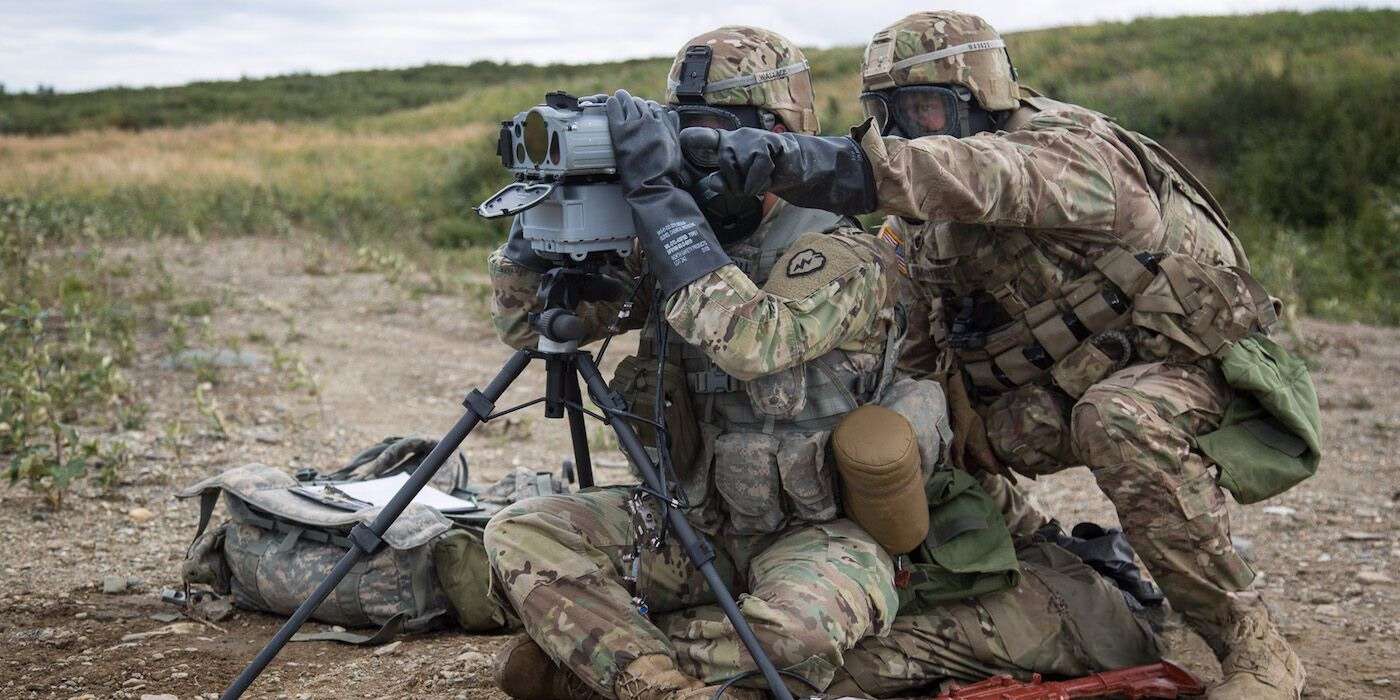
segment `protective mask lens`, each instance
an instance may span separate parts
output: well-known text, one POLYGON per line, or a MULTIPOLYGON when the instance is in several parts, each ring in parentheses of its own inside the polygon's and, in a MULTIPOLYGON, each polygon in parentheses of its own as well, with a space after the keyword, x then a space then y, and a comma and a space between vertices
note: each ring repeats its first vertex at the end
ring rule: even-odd
POLYGON ((743 125, 737 115, 722 109, 700 106, 680 106, 675 108, 678 114, 680 128, 700 127, 724 130, 734 130, 743 125))
POLYGON ((874 119, 876 128, 884 135, 888 135, 889 114, 886 100, 883 95, 875 93, 864 93, 859 97, 865 116, 874 119))
POLYGON ((904 133, 910 138, 934 135, 958 135, 958 97, 956 93, 946 88, 931 86, 912 86, 895 89, 893 97, 894 119, 904 133))

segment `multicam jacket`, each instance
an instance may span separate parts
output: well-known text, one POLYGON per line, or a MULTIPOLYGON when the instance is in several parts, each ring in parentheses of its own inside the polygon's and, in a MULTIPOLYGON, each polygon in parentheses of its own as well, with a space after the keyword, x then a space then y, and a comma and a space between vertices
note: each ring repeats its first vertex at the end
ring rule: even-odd
MULTIPOLYGON (((839 517, 831 466, 826 454, 826 440, 839 417, 872 398, 881 382, 885 351, 892 340, 895 264, 889 246, 839 216, 778 203, 751 237, 725 248, 735 262, 700 278, 665 301, 664 313, 671 339, 668 361, 680 364, 700 431, 699 456, 680 477, 693 523, 712 533, 723 527, 737 534, 764 534, 801 522, 821 522, 839 517)), ((527 314, 539 307, 535 297, 537 277, 505 259, 499 250, 488 259, 493 286, 492 317, 498 336, 518 348, 534 341, 527 314)), ((593 340, 605 334, 617 306, 594 304, 579 309, 593 340)), ((647 353, 653 339, 650 327, 642 332, 642 354, 647 353)), ((646 313, 633 313, 631 324, 635 328, 646 313)), ((634 272, 641 266, 635 254, 628 262, 634 272)), ((640 308, 653 301, 643 291, 640 308)))
POLYGON ((940 136, 911 140, 880 137, 873 128, 853 131, 872 163, 880 210, 889 214, 880 236, 894 244, 926 307, 913 314, 903 365, 928 372, 952 353, 979 394, 990 397, 1024 384, 1054 381, 1074 396, 1134 353, 1145 358, 1185 350, 1202 357, 1272 319, 1267 296, 1248 275, 1248 262, 1225 217, 1204 187, 1161 146, 1091 110, 1051 100, 1023 87, 1020 105, 1000 131, 962 139, 940 136), (1132 334, 1128 348, 1117 342, 1086 342, 1114 329, 1132 334))

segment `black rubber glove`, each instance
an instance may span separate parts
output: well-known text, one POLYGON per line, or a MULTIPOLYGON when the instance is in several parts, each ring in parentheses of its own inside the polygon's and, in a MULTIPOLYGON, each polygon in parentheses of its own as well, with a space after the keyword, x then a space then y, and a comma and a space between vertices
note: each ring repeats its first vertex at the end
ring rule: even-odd
POLYGON ((535 273, 542 274, 556 266, 548 260, 540 256, 523 236, 523 228, 518 217, 513 220, 506 244, 502 251, 502 256, 513 263, 535 273))
POLYGON ((722 249, 691 195, 683 189, 691 184, 691 176, 681 155, 678 137, 678 119, 674 112, 658 104, 633 97, 625 91, 620 90, 606 102, 609 126, 619 177, 627 200, 632 209, 640 243, 666 298, 695 280, 732 262, 722 249))
POLYGON ((1068 536, 1063 532, 1057 522, 1052 521, 1037 532, 1040 536, 1071 552, 1100 574, 1112 580, 1118 588, 1144 606, 1151 607, 1160 605, 1165 598, 1163 592, 1152 582, 1143 578, 1134 558, 1134 552, 1121 529, 1106 529, 1096 524, 1087 522, 1076 525, 1068 536))
POLYGON ((777 133, 751 127, 724 131, 710 128, 694 127, 683 130, 680 141, 686 158, 697 168, 716 170, 701 184, 714 190, 755 195, 771 192, 798 206, 851 215, 873 212, 876 205, 874 177, 870 165, 858 143, 848 137, 822 137, 788 132, 777 133))

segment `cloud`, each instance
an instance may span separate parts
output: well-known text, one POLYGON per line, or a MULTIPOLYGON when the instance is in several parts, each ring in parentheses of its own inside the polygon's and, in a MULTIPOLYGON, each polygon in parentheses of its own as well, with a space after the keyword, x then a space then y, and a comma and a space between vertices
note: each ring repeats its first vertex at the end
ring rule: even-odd
MULTIPOLYGON (((485 3, 444 0, 297 0, 163 1, 51 0, 46 3, 0 0, 0 15, 6 18, 5 40, 0 41, 0 80, 10 89, 30 89, 42 83, 68 92, 115 85, 169 85, 198 80, 442 63, 463 63, 484 59, 524 62, 586 62, 672 54, 688 37, 723 24, 751 24, 771 28, 808 47, 863 43, 875 30, 912 11, 937 6, 931 3, 896 0, 873 10, 869 3, 815 3, 808 0, 752 0, 742 3, 651 2, 639 0, 596 0, 586 3, 559 3, 530 0, 485 3)), ((1215 14, 1357 5, 1339 0, 1177 0, 1169 9, 1149 0, 1028 0, 997 5, 958 1, 937 5, 979 12, 1004 31, 1164 14, 1215 14)))

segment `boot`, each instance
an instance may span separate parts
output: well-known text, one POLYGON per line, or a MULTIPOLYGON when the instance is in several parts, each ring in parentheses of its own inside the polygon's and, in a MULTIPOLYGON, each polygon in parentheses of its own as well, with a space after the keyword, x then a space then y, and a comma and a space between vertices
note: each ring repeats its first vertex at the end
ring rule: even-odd
MULTIPOLYGON (((705 685, 700 681, 681 672, 671 658, 663 654, 650 654, 635 659, 617 674, 614 683, 614 692, 619 700, 711 700, 720 689, 720 685, 705 685)), ((722 700, 766 700, 769 696, 766 691, 731 686, 723 690, 722 700)))
POLYGON ((1268 609, 1256 593, 1239 593, 1232 596, 1235 606, 1229 615, 1220 640, 1225 652, 1221 662, 1224 680, 1209 692, 1207 696, 1210 700, 1299 700, 1305 681, 1305 671, 1299 659, 1274 625, 1268 609))
MULTIPOLYGON (((768 700, 771 696, 765 691, 731 686, 725 689, 720 700, 768 700)), ((675 700, 711 700, 719 690, 721 686, 716 685, 712 686, 705 686, 681 691, 675 696, 675 700)))
POLYGON ((647 654, 634 659, 618 672, 614 680, 614 692, 619 700, 678 700, 682 691, 701 688, 703 684, 698 680, 681 672, 673 659, 663 654, 647 654))
POLYGON ((569 669, 560 667, 528 635, 519 635, 508 642, 496 655, 493 676, 496 685, 511 697, 520 700, 602 700, 601 696, 596 693, 569 669))

